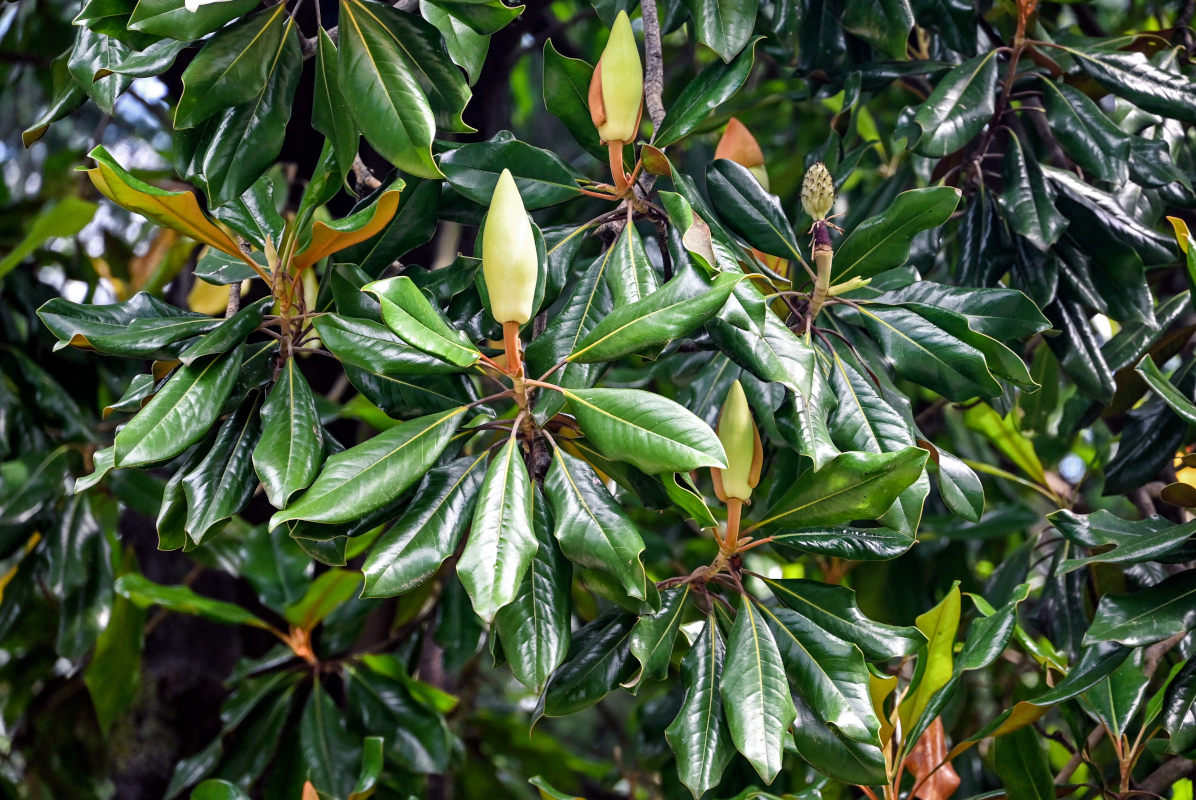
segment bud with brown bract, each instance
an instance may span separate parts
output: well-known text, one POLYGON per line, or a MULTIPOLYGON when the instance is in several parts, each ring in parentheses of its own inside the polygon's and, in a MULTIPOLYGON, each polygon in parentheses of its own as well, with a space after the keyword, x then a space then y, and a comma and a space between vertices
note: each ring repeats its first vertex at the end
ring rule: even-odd
POLYGON ((728 392, 717 426, 717 434, 727 455, 727 465, 725 469, 711 468, 716 494, 724 503, 731 499, 749 501, 753 490, 760 480, 763 456, 762 443, 744 391, 739 381, 735 381, 728 392))
POLYGON ((628 142, 634 140, 639 126, 643 100, 643 70, 637 43, 626 11, 620 11, 613 26, 605 48, 592 76, 588 96, 588 102, 592 120, 603 142, 628 142))

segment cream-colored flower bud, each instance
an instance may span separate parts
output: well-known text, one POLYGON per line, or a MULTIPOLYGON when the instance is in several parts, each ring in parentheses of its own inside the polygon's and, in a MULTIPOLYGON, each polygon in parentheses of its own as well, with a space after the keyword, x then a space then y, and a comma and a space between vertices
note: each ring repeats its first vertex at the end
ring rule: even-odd
POLYGON ((731 160, 748 169, 767 192, 770 188, 768 175, 765 165, 763 153, 757 141, 747 128, 737 118, 731 117, 716 148, 715 157, 731 160))
POLYGON ((589 93, 589 101, 591 116, 602 141, 634 141, 638 129, 643 101, 643 70, 638 47, 630 21, 625 11, 619 11, 604 50, 592 77, 589 93))
POLYGON ((515 322, 521 325, 530 320, 538 277, 539 267, 532 227, 516 184, 509 170, 504 169, 495 187, 483 231, 482 263, 492 316, 500 323, 515 322))
POLYGON ((834 183, 830 173, 822 162, 817 162, 809 168, 804 177, 801 190, 801 200, 804 210, 816 221, 825 219, 833 206, 835 197, 834 190, 834 183))
POLYGON ((726 469, 711 469, 715 482, 716 495, 725 502, 731 498, 748 501, 754 488, 759 482, 762 464, 762 443, 743 389, 737 380, 729 390, 718 422, 717 433, 726 453, 728 465, 726 469))

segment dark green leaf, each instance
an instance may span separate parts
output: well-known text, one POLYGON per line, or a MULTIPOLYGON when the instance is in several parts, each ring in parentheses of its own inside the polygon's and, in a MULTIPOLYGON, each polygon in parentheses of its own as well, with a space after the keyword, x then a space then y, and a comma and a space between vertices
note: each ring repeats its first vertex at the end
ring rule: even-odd
POLYGON ((495 622, 505 656, 515 676, 528 688, 538 690, 566 656, 570 640, 570 593, 572 570, 554 538, 552 520, 543 493, 536 492, 533 498, 533 527, 538 543, 537 551, 518 594, 513 601, 497 612, 495 622))
POLYGON ((220 426, 210 447, 201 461, 182 478, 182 486, 188 509, 184 529, 191 541, 199 545, 219 525, 242 510, 251 498, 257 483, 253 468, 252 457, 262 429, 262 422, 257 402, 245 403, 220 426))
POLYGON ((1126 595, 1106 595, 1101 599, 1090 627, 1084 638, 1085 645, 1096 642, 1116 642, 1126 646, 1135 647, 1150 644, 1189 630, 1196 626, 1196 571, 1189 570, 1172 576, 1150 588, 1126 595))
POLYGON ((757 12, 757 0, 684 0, 694 20, 694 34, 698 40, 716 52, 727 63, 745 47, 753 31, 757 12))
POLYGON ((704 122, 709 114, 722 103, 731 98, 745 82, 754 64, 755 42, 751 42, 730 63, 717 61, 704 68, 694 79, 686 84, 677 98, 670 103, 665 117, 652 139, 653 145, 662 149, 683 138, 704 122))
POLYGON ((270 522, 271 530, 287 520, 305 520, 328 523, 352 521, 370 511, 385 506, 418 480, 437 459, 460 424, 463 408, 425 416, 397 425, 364 442, 328 458, 316 480, 298 499, 274 514, 270 522))
POLYGON ((942 186, 910 190, 898 194, 886 210, 861 222, 851 230, 835 251, 833 281, 837 283, 853 277, 869 277, 902 265, 909 258, 911 242, 917 234, 939 226, 948 220, 957 207, 961 194, 955 187, 942 186))
POLYGON ((857 645, 869 660, 882 661, 895 657, 914 654, 927 640, 915 627, 894 626, 876 622, 866 617, 856 605, 855 593, 848 588, 810 580, 770 580, 766 582, 774 596, 783 604, 840 639, 857 645))
POLYGON ((712 202, 719 211, 720 218, 750 245, 768 254, 796 261, 802 260, 795 235, 781 208, 777 197, 768 193, 747 168, 727 159, 716 159, 707 167, 707 182, 712 202))
POLYGON ((627 389, 562 389, 583 432, 609 457, 628 462, 648 473, 685 472, 704 466, 725 467, 725 454, 715 434, 706 424, 675 402, 646 391, 627 389))
POLYGON ((219 356, 209 357, 178 369, 163 387, 135 417, 116 434, 115 441, 115 462, 118 467, 133 466, 161 461, 177 456, 201 438, 216 419, 225 400, 231 392, 241 367, 240 352, 235 351, 219 356))
POLYGON ((486 622, 492 621, 496 612, 515 599, 538 547, 532 521, 532 486, 519 443, 512 435, 490 463, 478 494, 470 535, 457 565, 457 572, 471 599, 476 613, 486 622))
POLYGON ((1068 84, 1043 80, 1045 105, 1051 129, 1070 157, 1101 180, 1116 185, 1122 185, 1127 179, 1131 137, 1120 129, 1091 98, 1068 84))
POLYGON ((488 207, 499 176, 505 168, 511 171, 526 208, 532 210, 555 205, 580 196, 577 180, 578 175, 570 166, 554 153, 517 140, 508 131, 502 131, 487 141, 464 145, 442 154, 440 167, 451 186, 464 196, 484 207, 488 207))
POLYGON ((115 590, 118 595, 129 599, 142 608, 156 605, 173 612, 199 616, 224 624, 240 624, 264 629, 270 627, 252 613, 235 604, 202 596, 183 585, 168 586, 155 583, 139 574, 129 573, 120 577, 115 584, 115 590))
POLYGON ((960 149, 979 133, 994 114, 998 65, 997 52, 991 51, 977 56, 957 66, 940 79, 933 91, 917 112, 914 121, 922 130, 922 136, 915 146, 922 155, 942 157, 960 149))
POLYGON ((749 529, 769 533, 784 533, 794 528, 843 524, 860 519, 872 519, 880 516, 891 506, 898 494, 916 480, 923 471, 927 455, 926 451, 916 448, 881 454, 852 452, 839 455, 819 471, 809 470, 798 477, 791 488, 749 529))
POLYGON ((722 774, 734 755, 719 690, 725 655, 725 647, 715 618, 709 617, 681 666, 685 695, 677 716, 665 731, 665 736, 677 760, 677 771, 682 782, 697 799, 720 782, 722 774))
POLYGON ((429 471, 417 489, 415 499, 395 524, 378 540, 362 568, 365 578, 364 597, 383 597, 405 594, 430 577, 455 550, 469 522, 485 471, 485 455, 463 457, 429 471))
POLYGON ((629 650, 630 638, 636 617, 614 609, 610 609, 574 633, 568 653, 563 663, 551 676, 540 699, 534 719, 544 716, 556 717, 569 715, 593 705, 630 678, 634 673, 636 663, 629 650))
POLYGON ((588 109, 588 90, 594 68, 581 59, 570 58, 559 54, 550 40, 545 42, 543 53, 543 99, 546 109, 561 121, 576 141, 588 152, 603 163, 607 161, 607 150, 601 143, 588 109))
POLYGON ((786 732, 796 715, 781 655, 774 637, 759 609, 745 594, 741 601, 727 645, 726 659, 719 687, 732 740, 737 750, 744 755, 766 782, 771 782, 780 770, 786 732))
POLYGON ((1004 159, 1004 173, 1005 187, 998 199, 1013 229, 1025 237, 1038 249, 1045 251, 1058 239, 1067 224, 1053 204, 1053 192, 1043 177, 1042 172, 1032 154, 1027 156, 1019 138, 1015 136, 1010 138, 1010 147, 1004 159))

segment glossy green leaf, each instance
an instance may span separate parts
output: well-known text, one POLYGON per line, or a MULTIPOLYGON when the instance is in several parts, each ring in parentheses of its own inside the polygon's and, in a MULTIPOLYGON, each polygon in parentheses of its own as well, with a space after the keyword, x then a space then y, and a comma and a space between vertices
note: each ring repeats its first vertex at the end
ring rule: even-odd
POLYGON ((725 646, 714 618, 709 616, 692 648, 682 660, 681 669, 685 694, 676 717, 665 731, 665 737, 677 761, 677 771, 682 783, 698 798, 719 783, 722 775, 734 754, 719 689, 725 658, 725 646))
POLYGON ((726 63, 744 48, 753 32, 757 10, 757 0, 684 0, 694 21, 694 34, 698 40, 716 52, 726 63))
POLYGON ((1196 121, 1196 91, 1189 80, 1182 75, 1155 66, 1145 54, 1137 52, 1066 49, 1083 70, 1111 91, 1146 111, 1190 122, 1196 121))
POLYGON ((502 131, 487 141, 467 144, 447 152, 441 157, 440 166, 449 184, 462 195, 484 207, 489 206, 498 179, 504 168, 511 171, 526 208, 532 210, 555 205, 581 196, 577 181, 578 173, 554 153, 517 140, 508 131, 502 131))
POLYGON ((856 645, 869 660, 882 661, 895 657, 914 654, 927 640, 920 630, 913 627, 888 625, 868 619, 857 606, 854 592, 848 588, 805 579, 769 580, 765 581, 778 601, 838 638, 856 645))
POLYGON ((1068 510, 1059 510, 1047 516, 1048 521, 1071 542, 1098 552, 1085 558, 1065 559, 1058 568, 1061 573, 1066 573, 1085 565, 1095 563, 1130 564, 1158 560, 1181 547, 1196 531, 1196 522, 1178 525, 1157 516, 1135 521, 1123 520, 1102 509, 1087 515, 1079 515, 1068 510))
POLYGON ((258 5, 252 0, 239 0, 203 5, 194 11, 187 9, 184 0, 138 0, 129 19, 128 29, 159 36, 169 37, 188 42, 198 39, 250 11, 258 5))
POLYGON ((344 796, 353 784, 355 772, 360 759, 360 744, 349 732, 343 715, 325 689, 316 681, 300 720, 300 744, 306 768, 306 778, 311 781, 318 791, 336 797, 344 796))
POLYGON ((682 621, 691 586, 686 585, 661 592, 660 610, 654 614, 641 616, 632 631, 630 650, 642 666, 637 682, 644 680, 661 680, 667 676, 674 645, 682 621))
POLYGON ((900 375, 926 386, 955 401, 963 401, 976 397, 995 397, 1003 392, 981 347, 1001 346, 997 341, 973 334, 962 317, 945 312, 922 314, 920 309, 867 306, 861 308, 860 314, 867 328, 900 375))
POLYGON ((409 344, 443 360, 461 367, 472 365, 480 358, 480 354, 465 334, 452 328, 439 310, 430 303, 426 295, 405 275, 368 284, 361 290, 376 295, 381 305, 383 318, 392 331, 409 344))
POLYGON ((201 461, 182 478, 182 486, 188 509, 184 529, 191 541, 199 545, 219 525, 246 507, 258 483, 253 468, 252 457, 263 427, 257 401, 244 404, 219 427, 209 448, 201 461))
POLYGON ((919 233, 940 226, 948 220, 958 205, 961 194, 955 187, 941 186, 906 191, 897 195, 885 211, 862 221, 850 231, 836 249, 834 259, 833 282, 838 283, 853 277, 869 277, 899 266, 908 261, 912 239, 919 233))
POLYGON ((791 529, 842 524, 859 519, 872 519, 880 516, 891 506, 898 494, 916 480, 923 471, 927 455, 926 451, 916 448, 881 454, 852 452, 839 455, 819 471, 808 470, 796 479, 791 488, 774 503, 751 528, 765 534, 782 534, 791 529))
POLYGON ((762 607, 761 611, 772 630, 781 653, 785 668, 797 691, 820 719, 850 740, 879 746, 879 721, 873 708, 869 691, 869 672, 859 648, 840 639, 791 609, 762 607))
POLYGON ((338 50, 325 30, 321 28, 317 34, 316 51, 315 85, 311 126, 324 135, 331 144, 335 160, 337 176, 342 182, 351 168, 358 149, 358 132, 354 126, 348 103, 342 91, 340 83, 338 50))
POLYGON ((397 425, 366 441, 328 458, 315 481, 298 499, 274 514, 270 522, 271 530, 287 520, 307 520, 326 523, 345 522, 356 519, 365 513, 386 505, 417 481, 437 459, 458 427, 464 407, 425 416, 397 425))
POLYGON ((255 615, 236 604, 199 595, 185 585, 170 586, 154 583, 140 574, 128 573, 119 578, 114 586, 116 594, 129 599, 141 608, 157 606, 173 612, 203 617, 222 624, 243 625, 265 629, 270 627, 255 615))
POLYGON ((796 715, 781 653, 761 611, 745 594, 741 600, 727 644, 726 658, 719 685, 731 738, 737 750, 746 757, 764 781, 771 782, 780 770, 786 732, 796 715))
POLYGON ((852 784, 877 786, 885 783, 885 759, 879 747, 847 739, 823 723, 811 710, 800 696, 795 702, 796 716, 792 727, 796 752, 802 758, 821 772, 836 780, 852 784))
POLYGON ((395 524, 380 537, 362 567, 365 578, 363 597, 384 597, 405 594, 428 579, 455 550, 469 523, 485 471, 485 455, 463 457, 431 470, 423 478, 412 502, 395 524))
POLYGON ((576 141, 588 152, 603 163, 607 161, 607 150, 601 143, 588 109, 588 91, 594 68, 582 60, 561 55, 549 40, 544 43, 543 56, 543 83, 542 96, 546 109, 560 120, 576 141))
POLYGON ((629 463, 648 473, 685 472, 704 466, 725 467, 725 454, 715 434, 706 424, 675 402, 646 391, 629 389, 562 389, 583 432, 609 457, 629 463))
POLYGON ((873 298, 873 302, 893 304, 913 303, 923 306, 933 306, 965 316, 971 328, 977 332, 1001 340, 1026 337, 1049 329, 1052 325, 1028 296, 1018 290, 999 288, 963 288, 922 280, 901 288, 885 292, 873 298))
POLYGON ((166 460, 179 454, 202 437, 219 415, 223 402, 231 393, 241 366, 240 354, 235 351, 219 356, 209 357, 178 369, 163 387, 137 415, 115 435, 115 463, 117 467, 132 466, 166 460))
POLYGON ((496 612, 515 599, 538 547, 532 521, 532 486, 518 441, 512 436, 497 452, 487 469, 484 480, 479 491, 469 538, 457 564, 457 572, 472 601, 475 612, 486 622, 492 621, 496 612))
POLYGON ((914 24, 914 16, 909 0, 882 0, 876 3, 869 0, 848 0, 843 11, 843 21, 844 29, 876 47, 892 58, 902 60, 906 57, 909 32, 914 24))
POLYGON ((1102 180, 1117 185, 1123 184, 1127 179, 1130 150, 1130 137, 1115 124, 1092 99, 1071 85, 1043 80, 1043 96, 1051 130, 1073 160, 1102 180))
POLYGON ((996 770, 1005 788, 1005 794, 1008 800, 1051 800, 1056 794, 1052 771, 1048 761, 1046 744, 1036 731, 1028 727, 997 738, 994 743, 993 758, 996 770))
POLYGON ((939 450, 938 455, 938 486, 944 502, 954 513, 971 522, 979 522, 984 513, 985 499, 983 485, 975 472, 960 459, 949 453, 939 450))
POLYGON ((175 128, 192 128, 224 107, 233 106, 248 102, 264 89, 270 73, 273 55, 280 50, 287 31, 289 18, 284 9, 276 6, 244 19, 218 32, 207 41, 182 74, 183 90, 176 107, 174 121, 175 128))
POLYGON ((314 324, 317 333, 328 349, 345 364, 369 372, 390 376, 411 375, 422 376, 458 372, 458 368, 413 347, 400 339, 385 326, 371 320, 340 316, 335 314, 323 314, 316 318, 314 324))
POLYGON ((749 42, 739 54, 729 62, 717 61, 704 68, 694 79, 685 84, 678 97, 669 104, 664 119, 652 138, 652 144, 662 149, 682 139, 703 123, 711 112, 736 94, 746 81, 754 64, 756 42, 749 42))
POLYGON ((627 681, 634 673, 636 663, 629 650, 630 638, 636 617, 611 608, 574 633, 566 658, 550 678, 541 697, 533 719, 543 716, 555 717, 569 715, 593 705, 627 681))
POLYGON ((1152 587, 1129 594, 1104 596, 1099 603, 1092 623, 1084 637, 1085 644, 1097 642, 1116 642, 1126 646, 1135 647, 1153 643, 1192 629, 1196 624, 1196 571, 1189 570, 1169 577, 1152 587))
POLYGON ((687 271, 676 276, 662 287, 637 301, 621 305, 602 319, 578 344, 568 357, 570 361, 586 363, 610 361, 620 356, 663 345, 672 340, 685 336, 701 325, 718 311, 743 275, 723 272, 709 284, 695 272, 687 271))
POLYGON ((489 34, 480 33, 469 25, 466 21, 450 12, 454 10, 474 8, 492 8, 513 11, 500 2, 489 5, 464 3, 459 5, 446 3, 444 8, 428 0, 424 0, 420 4, 420 14, 441 33, 447 51, 453 62, 465 70, 470 86, 474 85, 481 76, 491 38, 489 34))
POLYGON ((257 329, 272 298, 267 297, 245 306, 213 328, 199 340, 179 354, 179 360, 186 366, 203 357, 224 353, 243 344, 250 334, 257 329))
POLYGON ((1024 236, 1037 248, 1045 251, 1058 239, 1066 226, 1066 222, 1053 204, 1053 191, 1044 178, 1033 155, 1027 155, 1021 142, 1017 137, 1011 137, 1009 150, 1004 160, 1005 187, 998 199, 1013 230, 1024 236))
POLYGON ((253 463, 269 500, 277 508, 283 508, 293 494, 308 487, 315 478, 323 461, 323 437, 312 391, 294 359, 288 359, 261 410, 263 426, 260 440, 253 452, 253 463))
POLYGON ((533 498, 533 528, 538 544, 536 553, 515 599, 496 613, 495 622, 505 657, 517 679, 530 689, 538 690, 565 657, 571 639, 570 618, 571 614, 570 595, 572 569, 553 536, 552 518, 544 494, 536 492, 533 498))
POLYGON ((1162 723, 1171 736, 1167 748, 1170 753, 1182 753, 1189 749, 1196 741, 1196 661, 1189 657, 1167 687, 1162 712, 1163 716, 1162 723))
POLYGON ((796 261, 802 260, 794 232, 782 209, 778 198, 766 191, 748 169, 728 159, 717 159, 708 166, 706 178, 711 199, 723 222, 750 245, 768 254, 796 261))
POLYGON ((411 175, 437 179, 442 176, 432 158, 431 147, 437 124, 436 114, 420 80, 423 67, 437 67, 437 78, 457 73, 445 81, 441 88, 465 100, 450 103, 450 111, 459 115, 468 97, 468 89, 457 68, 436 52, 440 37, 436 29, 413 16, 371 0, 345 0, 341 3, 338 74, 342 90, 356 124, 373 147, 389 161, 411 175), (413 47, 430 57, 426 65, 419 64, 413 47))
POLYGON ((437 706, 428 691, 432 688, 409 677, 401 662, 389 655, 367 655, 362 660, 363 664, 346 669, 348 709, 366 731, 386 731, 385 750, 387 760, 410 772, 435 773, 445 771, 456 745, 443 717, 444 705, 437 706))
POLYGON ((615 242, 611 247, 612 252, 608 264, 607 275, 616 307, 632 304, 644 299, 659 288, 659 276, 649 260, 641 237, 634 225, 625 225, 615 242))
MULTIPOLYGON (((101 730, 107 735, 113 724, 135 703, 140 681, 141 655, 146 614, 144 610, 127 597, 120 596, 112 604, 111 616, 96 641, 95 650, 84 671, 84 678, 101 730)), ((125 567, 133 568, 135 559, 126 554, 125 567)))
POLYGON ((1120 738, 1125 734, 1144 701, 1150 678, 1142 669, 1143 652, 1139 650, 1134 653, 1107 676, 1079 697, 1081 706, 1104 724, 1113 737, 1120 738))
POLYGON ((995 52, 987 52, 968 60, 957 66, 940 79, 933 91, 917 112, 913 121, 922 129, 922 136, 915 146, 922 155, 942 157, 960 149, 979 133, 994 114, 998 65, 995 52))
POLYGON ((1196 424, 1196 405, 1161 372, 1153 360, 1148 355, 1136 366, 1135 371, 1142 376, 1148 386, 1185 422, 1189 424, 1196 424))
POLYGON ((145 292, 139 292, 130 299, 121 303, 98 305, 74 303, 61 297, 53 298, 42 305, 37 312, 42 322, 58 339, 55 350, 70 346, 119 356, 150 357, 170 351, 175 343, 211 330, 219 323, 210 317, 181 310, 145 292))
POLYGON ((638 530, 592 468, 584 461, 569 455, 558 448, 544 482, 544 488, 552 507, 555 520, 555 534, 563 552, 571 561, 585 568, 601 570, 613 576, 629 596, 640 599, 647 599, 646 575, 639 555, 644 551, 644 542, 638 530))

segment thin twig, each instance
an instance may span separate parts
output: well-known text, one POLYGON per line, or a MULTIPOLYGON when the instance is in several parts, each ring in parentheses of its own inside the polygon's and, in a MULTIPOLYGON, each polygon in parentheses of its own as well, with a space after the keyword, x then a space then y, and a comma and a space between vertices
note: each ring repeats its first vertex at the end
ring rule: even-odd
POLYGON ((641 0, 641 12, 645 36, 645 72, 644 95, 649 117, 653 124, 653 136, 660 130, 665 114, 662 98, 663 88, 663 61, 659 15, 655 0, 641 0))

